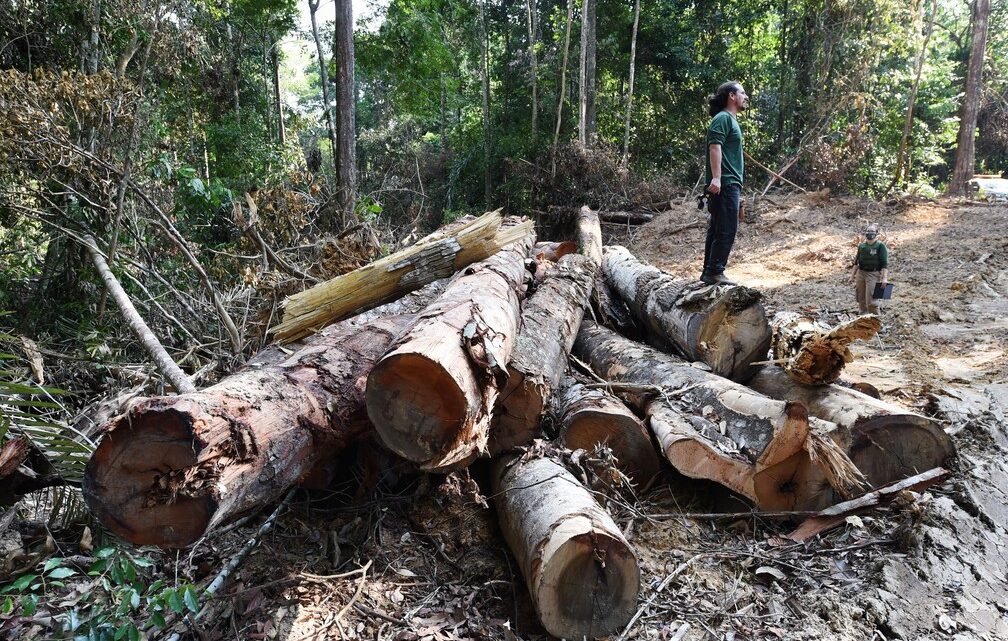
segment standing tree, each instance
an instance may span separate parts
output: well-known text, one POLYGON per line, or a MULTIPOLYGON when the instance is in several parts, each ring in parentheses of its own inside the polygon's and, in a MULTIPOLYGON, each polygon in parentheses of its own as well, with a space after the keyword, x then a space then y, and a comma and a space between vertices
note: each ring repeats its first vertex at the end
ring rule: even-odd
POLYGON ((528 48, 530 60, 531 82, 531 122, 533 141, 538 138, 538 90, 537 57, 535 48, 536 42, 536 35, 538 27, 538 21, 535 4, 535 0, 527 0, 526 4, 527 12, 528 44, 528 48))
POLYGON ((580 61, 579 142, 583 148, 588 148, 594 144, 596 133, 595 129, 596 65, 596 0, 583 0, 582 13, 580 61))
POLYGON ((280 86, 279 52, 278 51, 280 42, 275 34, 271 34, 272 43, 270 47, 275 109, 277 124, 277 141, 282 146, 286 144, 286 130, 284 120, 283 105, 280 86))
MULTIPOLYGON (((938 9, 937 5, 932 8, 929 18, 923 42, 915 65, 914 80, 908 102, 904 129, 897 154, 897 161, 892 184, 893 187, 900 182, 906 182, 909 177, 909 162, 906 162, 906 155, 907 147, 914 120, 914 110, 924 63, 927 53, 928 45, 932 35, 935 19, 938 9)), ((926 3, 923 10, 927 11, 926 3)))
POLYGON ((568 63, 571 29, 573 17, 573 4, 574 0, 568 0, 567 7, 567 13, 565 37, 563 55, 561 67, 560 88, 552 149, 552 162, 551 175, 555 175, 556 171, 556 150, 559 139, 559 135, 562 119, 563 106, 566 99, 566 75, 568 63))
POLYGON ((491 205, 491 196, 492 188, 491 184, 490 151, 491 140, 490 119, 490 97, 486 24, 485 9, 486 0, 479 0, 479 14, 480 60, 480 70, 482 85, 482 111, 484 135, 484 194, 485 206, 489 209, 491 205))
POLYGON ((353 220, 353 213, 356 194, 356 127, 355 123, 356 101, 354 62, 353 19, 352 0, 336 0, 334 47, 336 62, 336 83, 338 114, 337 131, 338 184, 339 202, 346 221, 353 220))
POLYGON ((319 7, 320 0, 308 0, 312 27, 312 33, 316 46, 319 64, 320 82, 322 88, 323 106, 332 153, 334 168, 338 166, 337 153, 338 147, 335 124, 333 119, 329 94, 329 83, 327 65, 317 24, 316 13, 319 7))
POLYGON ((626 167, 628 163, 629 153, 628 148, 629 144, 631 121, 631 115, 633 98, 636 54, 636 47, 640 10, 640 0, 635 0, 634 7, 634 18, 632 30, 627 98, 622 159, 623 166, 626 167))
POLYGON ((971 49, 967 69, 963 99, 960 111, 960 122, 958 140, 953 177, 949 186, 949 194, 954 195, 962 195, 966 193, 967 183, 973 176, 975 157, 975 137, 982 83, 982 70, 986 47, 990 9, 990 0, 975 0, 973 8, 971 49))

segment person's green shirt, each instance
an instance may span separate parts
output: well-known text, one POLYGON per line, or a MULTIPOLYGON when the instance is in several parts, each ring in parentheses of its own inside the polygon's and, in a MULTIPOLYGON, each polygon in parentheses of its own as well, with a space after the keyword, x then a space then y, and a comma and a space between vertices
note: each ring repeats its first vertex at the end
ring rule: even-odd
POLYGON ((888 267, 888 251, 885 244, 878 241, 874 243, 863 242, 858 245, 857 256, 857 263, 859 268, 865 271, 877 271, 888 267))
POLYGON ((728 111, 723 110, 714 116, 708 128, 707 135, 707 144, 705 156, 706 162, 706 184, 710 184, 712 177, 709 148, 712 143, 721 145, 722 156, 721 165, 721 185, 737 184, 742 186, 744 171, 743 142, 742 132, 735 116, 728 111))

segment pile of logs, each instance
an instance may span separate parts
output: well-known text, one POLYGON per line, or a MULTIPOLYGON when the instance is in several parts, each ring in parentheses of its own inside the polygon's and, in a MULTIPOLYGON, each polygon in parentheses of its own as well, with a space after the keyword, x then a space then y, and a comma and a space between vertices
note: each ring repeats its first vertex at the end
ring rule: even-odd
POLYGON ((679 281, 634 257, 625 247, 602 247, 599 218, 584 207, 577 215, 574 243, 537 243, 530 222, 497 214, 456 224, 391 257, 302 293, 278 334, 297 343, 270 347, 228 378, 201 391, 134 401, 105 426, 103 438, 87 467, 84 489, 88 505, 110 530, 134 543, 182 548, 244 513, 278 499, 293 486, 322 487, 332 479, 334 457, 353 443, 371 437, 424 472, 458 471, 480 457, 493 457, 492 492, 502 531, 521 568, 543 626, 558 638, 602 637, 623 628, 635 613, 641 577, 635 552, 605 510, 551 450, 610 448, 624 476, 643 489, 668 465, 684 476, 718 482, 764 510, 813 510, 944 463, 953 449, 942 428, 929 419, 833 383, 850 357, 846 344, 878 327, 870 318, 835 330, 794 315, 768 321, 759 292, 743 286, 679 281), (553 435, 557 448, 527 447, 553 435), (620 333, 631 324, 640 342, 620 333))

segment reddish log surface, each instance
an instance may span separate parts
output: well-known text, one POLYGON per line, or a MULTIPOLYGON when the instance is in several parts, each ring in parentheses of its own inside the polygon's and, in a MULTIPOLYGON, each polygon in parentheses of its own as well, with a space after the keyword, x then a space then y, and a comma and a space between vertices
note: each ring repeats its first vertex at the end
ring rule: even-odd
POLYGON ((364 407, 364 381, 372 365, 414 318, 408 315, 378 318, 363 328, 348 324, 274 364, 244 369, 204 390, 178 396, 147 398, 134 403, 106 426, 105 435, 86 467, 83 489, 87 504, 106 527, 129 542, 173 548, 185 546, 237 515, 278 498, 293 485, 314 475, 318 465, 370 430, 364 407))

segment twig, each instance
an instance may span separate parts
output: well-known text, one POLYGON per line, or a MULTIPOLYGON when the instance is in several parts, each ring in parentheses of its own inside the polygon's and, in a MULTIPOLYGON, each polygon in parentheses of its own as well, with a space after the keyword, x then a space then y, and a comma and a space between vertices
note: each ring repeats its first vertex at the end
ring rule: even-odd
MULTIPOLYGON (((259 543, 262 537, 269 532, 280 514, 289 503, 297 488, 290 490, 274 511, 259 528, 253 537, 249 539, 240 551, 229 560, 205 590, 205 595, 212 598, 215 593, 220 589, 229 577, 259 543)), ((208 611, 208 607, 204 606, 193 617, 187 617, 191 624, 200 620, 208 611)), ((179 641, 182 633, 176 632, 167 641, 179 641)))
POLYGON ((405 621, 391 616, 381 611, 359 603, 354 603, 353 605, 354 609, 363 614, 376 617, 384 620, 388 622, 400 625, 406 625, 405 621))
POLYGON ((819 514, 819 511, 768 511, 764 512, 756 511, 746 511, 748 512, 703 513, 690 513, 686 512, 678 513, 667 513, 653 514, 647 515, 651 518, 657 519, 668 518, 684 518, 698 520, 712 520, 733 519, 762 517, 767 518, 781 518, 806 517, 819 514))
POLYGON ((672 580, 690 566, 701 555, 696 555, 679 566, 663 580, 648 599, 637 611, 628 623, 616 641, 625 641, 630 630, 643 614, 653 603, 661 592, 665 589, 672 580))
POLYGON ((681 641, 689 631, 691 627, 689 623, 683 623, 668 641, 681 641))
POLYGON ((322 627, 322 629, 311 631, 297 638, 296 641, 303 641, 310 638, 319 638, 323 636, 323 632, 334 625, 338 625, 342 618, 350 608, 354 607, 361 595, 367 578, 367 571, 372 564, 372 560, 368 560, 366 564, 358 570, 361 574, 355 593, 347 604, 337 613, 333 619, 322 627))
POLYGON ((807 190, 772 170, 767 167, 752 157, 748 152, 744 152, 745 159, 751 162, 772 176, 776 177, 776 178, 793 186, 803 192, 806 192, 807 190))

